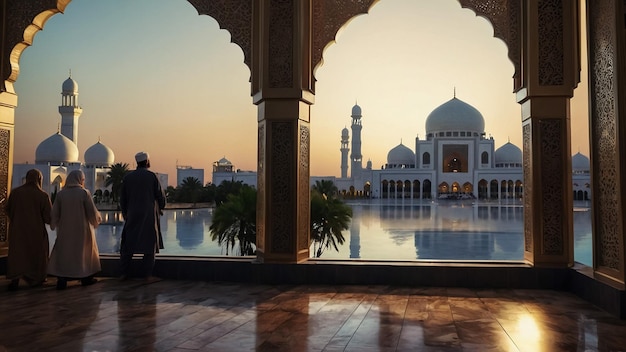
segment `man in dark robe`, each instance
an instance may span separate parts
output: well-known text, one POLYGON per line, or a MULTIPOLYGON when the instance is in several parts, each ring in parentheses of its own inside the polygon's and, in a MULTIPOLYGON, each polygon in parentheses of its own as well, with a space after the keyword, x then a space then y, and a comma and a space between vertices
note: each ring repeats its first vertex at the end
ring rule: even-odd
POLYGON ((11 280, 8 290, 17 290, 20 278, 24 279, 30 286, 39 286, 46 280, 49 254, 49 246, 48 233, 45 225, 51 222, 51 201, 47 193, 42 190, 42 173, 38 170, 32 169, 27 172, 25 184, 16 188, 11 192, 6 205, 6 210, 9 221, 8 237, 9 247, 6 279, 11 280))
POLYGON ((122 183, 120 198, 120 206, 125 222, 121 237, 120 259, 121 263, 121 279, 126 279, 132 275, 131 264, 133 254, 143 254, 142 265, 138 275, 147 278, 151 277, 155 261, 155 254, 164 247, 160 227, 160 215, 166 204, 164 193, 156 174, 149 170, 150 162, 148 153, 140 152, 135 155, 137 168, 125 176, 122 183))

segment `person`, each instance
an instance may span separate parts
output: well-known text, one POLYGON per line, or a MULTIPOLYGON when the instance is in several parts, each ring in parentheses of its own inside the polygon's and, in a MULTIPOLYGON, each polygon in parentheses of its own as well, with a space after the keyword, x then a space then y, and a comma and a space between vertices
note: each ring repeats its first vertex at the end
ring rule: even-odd
POLYGON ((57 289, 61 290, 66 288, 68 280, 80 280, 84 287, 98 282, 93 276, 101 270, 100 258, 95 235, 95 229, 100 223, 102 218, 94 203, 90 192, 84 188, 85 176, 81 170, 74 170, 69 173, 62 190, 58 192, 52 207, 51 220, 50 226, 52 230, 56 229, 57 237, 51 253, 48 269, 48 273, 57 277, 57 289))
POLYGON ((32 287, 43 285, 46 278, 49 253, 49 241, 46 226, 51 220, 51 203, 50 198, 46 192, 42 190, 42 173, 38 170, 32 169, 27 172, 24 184, 14 189, 9 195, 5 209, 9 219, 8 240, 7 279, 11 280, 8 289, 18 290, 20 278, 32 287))
POLYGON ((166 204, 165 196, 160 183, 156 174, 149 170, 150 166, 149 154, 145 152, 139 152, 134 156, 138 167, 123 178, 120 195, 120 208, 125 222, 121 236, 120 259, 121 279, 124 280, 132 276, 131 263, 134 254, 143 254, 142 265, 138 275, 147 279, 151 277, 155 262, 155 253, 164 248, 162 236, 160 229, 160 216, 166 204))

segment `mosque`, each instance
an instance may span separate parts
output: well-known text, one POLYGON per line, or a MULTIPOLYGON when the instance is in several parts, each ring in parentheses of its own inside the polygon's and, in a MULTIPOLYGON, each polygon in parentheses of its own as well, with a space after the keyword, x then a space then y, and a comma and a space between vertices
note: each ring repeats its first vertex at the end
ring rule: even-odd
MULTIPOLYGON (((484 117, 477 109, 457 98, 456 93, 453 98, 436 108, 428 115, 425 125, 426 134, 424 140, 416 136, 414 150, 401 143, 388 152, 386 163, 379 169, 373 170, 371 159, 363 168, 361 148, 362 112, 359 105, 353 106, 351 117, 352 140, 350 145, 350 131, 344 127, 341 136, 341 177, 332 180, 343 195, 370 198, 453 199, 521 199, 523 192, 523 177, 522 152, 519 147, 509 142, 496 149, 493 137, 486 137, 484 117)), ((590 185, 590 159, 578 152, 572 159, 574 200, 589 200, 591 196, 590 185)))
POLYGON ((84 154, 84 163, 79 160, 78 137, 78 121, 83 111, 78 102, 78 83, 70 77, 62 83, 62 101, 58 109, 61 116, 60 128, 57 132, 41 142, 36 149, 34 164, 25 163, 13 165, 12 189, 23 184, 27 171, 31 169, 37 169, 43 173, 43 189, 51 195, 61 189, 67 176, 71 171, 79 169, 85 173, 85 186, 92 194, 99 190, 105 194, 110 192, 111 188, 106 186, 106 180, 107 174, 114 162, 115 158, 113 150, 99 141, 87 149, 84 154))

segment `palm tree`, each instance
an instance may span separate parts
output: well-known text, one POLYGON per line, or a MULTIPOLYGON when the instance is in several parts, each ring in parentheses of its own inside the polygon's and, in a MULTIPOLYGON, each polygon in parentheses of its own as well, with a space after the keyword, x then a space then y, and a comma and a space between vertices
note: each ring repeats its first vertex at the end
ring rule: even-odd
POLYGON ((227 181, 223 181, 217 186, 215 194, 215 198, 214 198, 216 206, 220 206, 224 202, 225 202, 230 194, 238 194, 240 190, 243 186, 243 181, 227 181))
POLYGON ((128 163, 114 163, 111 167, 107 173, 107 177, 105 183, 106 186, 111 186, 111 191, 113 202, 119 202, 119 193, 121 189, 122 179, 123 181, 124 176, 130 172, 128 163))
POLYGON ((244 184, 238 193, 228 195, 227 200, 215 209, 210 227, 211 236, 213 241, 217 240, 219 245, 225 246, 227 255, 234 250, 235 244, 239 243, 239 255, 253 255, 255 251, 254 246, 256 242, 256 198, 257 194, 255 189, 244 184))
POLYGON ((195 204, 199 198, 201 194, 203 187, 201 183, 197 178, 193 177, 188 177, 183 180, 179 188, 180 192, 180 201, 185 202, 190 202, 195 204))
POLYGON ((340 199, 332 197, 328 197, 324 194, 314 190, 311 193, 311 205, 310 234, 313 245, 313 253, 314 257, 319 258, 325 250, 332 247, 337 251, 339 250, 338 245, 342 245, 345 241, 342 231, 348 229, 352 218, 352 209, 344 203, 340 199))
POLYGON ((318 192, 322 195, 326 195, 326 197, 334 197, 338 194, 338 189, 332 180, 316 180, 314 186, 313 184, 312 189, 318 192))

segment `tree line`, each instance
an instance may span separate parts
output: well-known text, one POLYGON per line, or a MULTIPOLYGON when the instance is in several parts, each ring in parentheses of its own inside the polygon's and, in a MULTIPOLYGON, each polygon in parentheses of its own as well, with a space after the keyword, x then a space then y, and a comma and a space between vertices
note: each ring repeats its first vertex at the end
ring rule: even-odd
MULTIPOLYGON (((210 229, 212 239, 225 248, 227 255, 254 255, 256 250, 256 221, 257 193, 256 189, 240 182, 230 181, 224 181, 219 185, 208 183, 203 186, 197 178, 189 177, 184 179, 178 187, 168 186, 166 190, 167 203, 208 203, 213 204, 215 208, 210 229)), ((348 230, 352 217, 352 209, 340 199, 338 189, 332 181, 326 180, 319 180, 311 187, 310 204, 310 238, 312 246, 312 255, 319 258, 328 249, 339 251, 339 247, 346 241, 341 231, 348 230)), ((114 202, 119 201, 119 194, 123 178, 129 171, 127 163, 118 163, 113 165, 107 174, 106 185, 111 187, 111 197, 114 202)))

